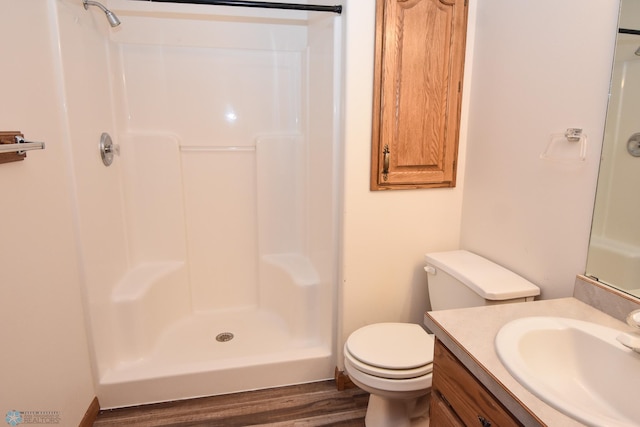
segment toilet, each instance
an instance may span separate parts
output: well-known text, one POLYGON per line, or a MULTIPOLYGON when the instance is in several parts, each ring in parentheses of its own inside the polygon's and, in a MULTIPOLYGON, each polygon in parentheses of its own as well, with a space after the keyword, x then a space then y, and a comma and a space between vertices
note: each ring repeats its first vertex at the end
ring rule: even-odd
MULTIPOLYGON (((356 385, 370 394, 365 420, 366 427, 403 427, 428 426, 429 393, 431 388, 434 338, 418 324, 400 323, 379 323, 365 326, 353 332, 348 338, 344 346, 344 359, 345 371, 356 385)), ((433 310, 437 310, 530 301, 540 294, 540 288, 518 275, 480 256, 464 250, 426 254, 429 298, 433 310)))

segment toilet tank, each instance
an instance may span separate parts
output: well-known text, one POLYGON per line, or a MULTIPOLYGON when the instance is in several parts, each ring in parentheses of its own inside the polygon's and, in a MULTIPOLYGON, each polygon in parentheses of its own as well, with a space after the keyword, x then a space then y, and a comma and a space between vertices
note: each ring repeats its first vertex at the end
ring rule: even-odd
POLYGON ((432 310, 437 310, 530 301, 541 292, 538 287, 522 277, 511 271, 480 256, 465 250, 431 253, 426 254, 428 283, 428 289, 432 310))

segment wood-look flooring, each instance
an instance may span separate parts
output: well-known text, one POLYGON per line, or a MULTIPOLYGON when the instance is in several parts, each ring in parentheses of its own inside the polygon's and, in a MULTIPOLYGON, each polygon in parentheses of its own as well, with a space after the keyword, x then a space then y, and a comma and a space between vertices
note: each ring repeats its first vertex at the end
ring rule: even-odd
POLYGON ((270 426, 274 427, 295 426, 316 426, 363 427, 369 394, 357 388, 350 388, 341 391, 337 390, 335 380, 327 381, 262 390, 141 406, 135 407, 101 411, 93 425, 97 427, 136 426, 144 427, 161 426, 202 426, 213 427, 270 426))

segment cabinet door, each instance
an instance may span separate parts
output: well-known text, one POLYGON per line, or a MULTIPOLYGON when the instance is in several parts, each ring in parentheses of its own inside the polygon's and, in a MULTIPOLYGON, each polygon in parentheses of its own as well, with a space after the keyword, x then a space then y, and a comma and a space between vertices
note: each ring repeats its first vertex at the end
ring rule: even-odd
MULTIPOLYGON (((431 410, 437 417, 448 412, 454 413, 447 415, 447 419, 459 419, 462 425, 484 427, 521 427, 522 425, 464 366, 440 341, 436 340, 434 352, 434 362, 432 392, 434 396, 440 397, 441 408, 432 399, 431 410)), ((453 423, 443 425, 457 425, 453 423)))
POLYGON ((372 147, 371 190, 406 188, 455 187, 455 182, 465 41, 466 37, 467 0, 377 0, 376 23, 376 45, 374 79, 374 106, 372 147))

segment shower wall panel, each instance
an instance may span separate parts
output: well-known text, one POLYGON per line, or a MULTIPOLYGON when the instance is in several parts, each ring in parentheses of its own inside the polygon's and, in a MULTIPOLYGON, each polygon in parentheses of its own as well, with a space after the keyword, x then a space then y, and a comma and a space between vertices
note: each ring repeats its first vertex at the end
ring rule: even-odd
MULTIPOLYGON (((210 38, 189 38, 191 20, 175 20, 170 24, 188 36, 178 40, 166 42, 166 29, 147 20, 145 24, 150 31, 142 41, 133 35, 133 40, 122 40, 119 51, 122 80, 123 125, 126 129, 125 141, 133 147, 145 144, 145 150, 153 148, 140 136, 158 133, 158 148, 168 156, 162 161, 154 161, 159 154, 149 153, 144 159, 139 148, 130 148, 137 154, 132 174, 145 177, 153 194, 162 195, 152 200, 142 189, 143 203, 135 197, 128 198, 135 207, 128 217, 140 219, 131 230, 133 236, 145 236, 132 242, 134 247, 147 246, 147 253, 155 252, 156 259, 174 259, 186 240, 186 254, 177 258, 186 260, 189 270, 192 307, 195 311, 224 310, 258 306, 258 225, 256 199, 264 196, 256 193, 256 140, 283 134, 300 133, 302 129, 304 50, 274 50, 279 35, 266 27, 258 28, 263 37, 256 37, 256 30, 239 24, 221 39, 214 24, 202 29, 210 38), (184 240, 177 237, 176 223, 180 225, 184 240), (232 49, 226 47, 230 37, 237 43, 232 49), (165 145, 166 141, 175 141, 177 150, 165 145), (265 49, 264 38, 271 39, 271 48, 265 49), (175 246, 162 245, 158 240, 175 242, 175 246), (179 176, 174 173, 177 160, 180 165, 179 176), (175 207, 182 205, 185 212, 177 212, 175 207), (162 193, 152 190, 163 187, 162 193), (157 182, 167 182, 158 187, 157 182)), ((278 219, 289 229, 298 212, 288 213, 289 201, 295 194, 279 188, 280 200, 271 200, 277 214, 270 216, 278 219)), ((274 147, 272 159, 280 159, 279 172, 302 167, 302 163, 287 160, 287 154, 274 147)), ((286 241, 287 237, 283 234, 268 242, 286 241)), ((303 249, 285 244, 290 251, 303 249)))
POLYGON ((190 275, 193 305, 196 311, 228 309, 257 305, 257 255, 255 186, 255 153, 251 151, 200 151, 183 153, 183 164, 190 275))
POLYGON ((127 220, 127 234, 129 241, 131 263, 134 267, 143 263, 163 261, 172 262, 186 260, 186 240, 184 230, 184 222, 182 170, 180 160, 179 141, 174 135, 168 134, 140 133, 126 133, 120 135, 121 156, 116 160, 122 167, 123 178, 126 183, 123 187, 125 204, 125 216, 127 220))
POLYGON ((259 250, 259 254, 306 253, 306 228, 304 198, 306 193, 305 150, 304 140, 300 135, 260 137, 256 140, 257 177, 257 207, 259 250))
POLYGON ((182 145, 214 146, 243 145, 253 145, 257 134, 299 129, 301 82, 300 84, 301 63, 299 52, 279 52, 255 50, 231 50, 212 47, 205 48, 135 45, 123 45, 122 50, 123 72, 126 88, 127 128, 131 131, 160 131, 179 135, 182 145))
MULTIPOLYGON (((109 168, 105 168, 100 157, 98 146, 102 132, 109 132, 114 138, 116 134, 111 98, 111 86, 109 73, 111 44, 107 34, 107 25, 103 16, 87 13, 80 2, 69 0, 59 0, 54 3, 58 13, 59 42, 55 44, 59 52, 63 75, 59 76, 66 116, 60 118, 64 134, 71 141, 68 153, 74 190, 75 217, 74 221, 77 227, 82 279, 85 284, 83 288, 83 298, 86 305, 88 328, 94 338, 91 342, 91 352, 101 356, 95 358, 96 371, 104 372, 118 356, 110 302, 110 296, 113 288, 130 266, 123 201, 121 165, 118 161, 109 168)), ((42 73, 54 71, 42 69, 42 73)))
MULTIPOLYGON (((306 76, 307 99, 313 100, 308 106, 306 119, 308 143, 305 164, 306 171, 305 216, 308 243, 307 250, 308 256, 318 275, 318 288, 313 305, 313 309, 319 317, 328 320, 333 320, 334 313, 334 288, 338 280, 336 245, 338 238, 338 220, 341 216, 337 202, 342 190, 342 153, 340 143, 342 130, 341 125, 342 116, 341 103, 336 101, 341 98, 341 63, 340 59, 341 29, 340 20, 319 17, 309 23, 306 76)), ((311 324, 316 335, 325 339, 333 335, 335 324, 330 321, 322 321, 311 324)))

